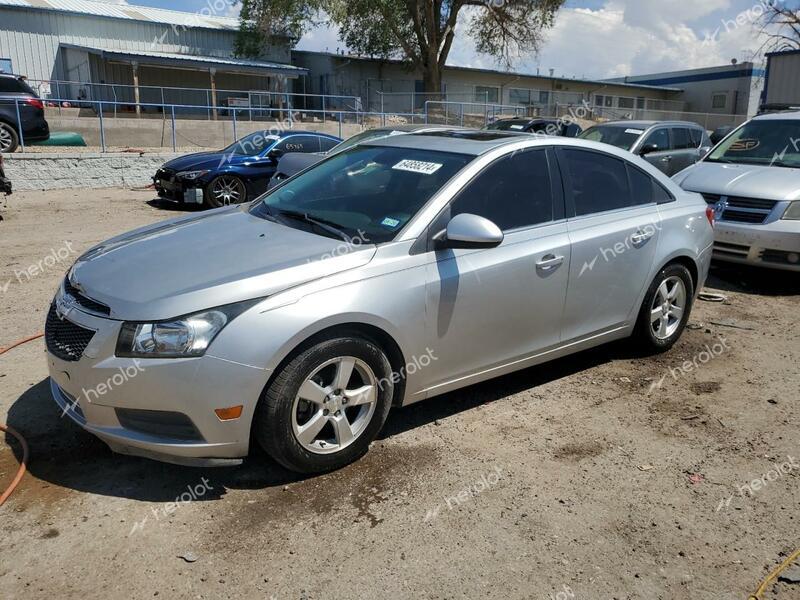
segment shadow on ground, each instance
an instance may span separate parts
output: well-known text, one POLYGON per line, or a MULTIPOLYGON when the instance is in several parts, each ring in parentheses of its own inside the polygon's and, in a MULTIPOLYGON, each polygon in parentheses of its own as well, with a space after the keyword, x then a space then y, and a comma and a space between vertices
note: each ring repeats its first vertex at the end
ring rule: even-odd
POLYGON ((800 273, 732 264, 713 263, 706 286, 725 291, 754 295, 775 296, 791 296, 800 295, 800 273))
POLYGON ((204 209, 204 206, 191 203, 185 203, 159 198, 155 198, 146 202, 150 206, 157 209, 175 212, 196 212, 204 209))
MULTIPOLYGON (((45 379, 30 388, 14 402, 8 413, 8 424, 24 434, 31 448, 28 474, 46 485, 88 493, 147 501, 174 501, 178 490, 197 485, 205 476, 219 485, 198 499, 202 501, 220 499, 227 489, 266 489, 310 478, 287 471, 255 447, 243 465, 236 467, 214 468, 192 468, 160 463, 145 459, 114 454, 98 439, 84 431, 61 413, 50 397, 49 382, 45 379)), ((633 358, 628 345, 622 342, 607 346, 482 383, 392 412, 379 440, 384 440, 414 428, 463 412, 508 396, 613 360, 633 358)), ((15 440, 7 434, 6 443, 14 449, 15 456, 4 452, 8 462, 21 460, 21 452, 15 440)), ((15 465, 2 464, 0 471, 13 472, 15 465)), ((385 452, 385 449, 373 447, 370 454, 385 452)))

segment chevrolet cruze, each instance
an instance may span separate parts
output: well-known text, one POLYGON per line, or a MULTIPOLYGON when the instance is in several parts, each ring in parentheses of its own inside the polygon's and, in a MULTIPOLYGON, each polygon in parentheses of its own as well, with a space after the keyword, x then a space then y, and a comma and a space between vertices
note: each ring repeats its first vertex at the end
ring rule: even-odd
POLYGON ((363 455, 394 408, 621 338, 632 337, 648 351, 665 351, 679 339, 709 268, 713 213, 698 194, 685 192, 648 163, 618 148, 580 140, 464 130, 405 135, 376 139, 330 157, 247 205, 226 207, 149 226, 101 243, 79 258, 58 289, 46 319, 46 340, 52 395, 63 412, 118 452, 196 466, 240 463, 253 439, 286 468, 307 473, 333 470, 363 455))

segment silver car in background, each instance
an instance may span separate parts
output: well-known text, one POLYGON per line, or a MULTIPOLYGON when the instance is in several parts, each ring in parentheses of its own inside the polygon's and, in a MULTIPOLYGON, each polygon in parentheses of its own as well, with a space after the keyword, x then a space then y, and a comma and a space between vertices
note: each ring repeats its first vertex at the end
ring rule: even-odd
POLYGON ((101 243, 79 258, 58 290, 48 313, 45 334, 52 395, 63 412, 118 452, 185 464, 217 465, 241 462, 253 438, 284 467, 306 473, 336 469, 363 455, 384 424, 390 410, 631 335, 647 351, 664 351, 677 342, 708 272, 713 235, 709 212, 700 195, 687 193, 646 162, 611 146, 577 140, 481 131, 444 131, 379 138, 336 154, 247 205, 233 206, 152 225, 101 243), (204 246, 202 261, 195 252, 198 242, 204 246))
POLYGON ((770 114, 756 117, 730 134, 701 162, 677 175, 674 181, 687 190, 701 193, 715 212, 717 223, 713 256, 717 260, 800 272, 800 112, 770 114))
POLYGON ((705 129, 696 123, 680 121, 619 121, 599 124, 584 131, 579 137, 583 139, 607 143, 626 150, 641 157, 667 175, 671 176, 697 162, 711 149, 713 145, 705 129))

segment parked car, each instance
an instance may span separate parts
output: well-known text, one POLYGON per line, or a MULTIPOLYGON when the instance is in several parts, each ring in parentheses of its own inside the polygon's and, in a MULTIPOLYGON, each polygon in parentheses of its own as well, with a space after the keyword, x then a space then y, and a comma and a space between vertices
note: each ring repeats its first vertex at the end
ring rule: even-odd
POLYGON ((167 162, 157 171, 153 179, 157 193, 162 198, 184 202, 203 204, 209 208, 215 208, 231 204, 240 204, 256 197, 266 191, 268 183, 274 174, 279 160, 285 153, 313 153, 327 150, 342 142, 340 138, 323 133, 286 131, 278 135, 255 132, 237 141, 221 151, 190 154, 167 162))
POLYGON ((685 189, 701 193, 715 211, 718 224, 715 233, 714 258, 723 261, 800 272, 800 112, 759 115, 737 129, 700 162, 676 176, 675 181, 685 189))
POLYGON ((484 130, 509 131, 513 131, 542 134, 566 137, 576 137, 584 130, 576 123, 572 122, 568 122, 562 119, 528 118, 508 118, 506 119, 500 119, 486 126, 484 130))
POLYGON ((642 157, 670 177, 701 159, 713 146, 706 131, 699 124, 688 122, 620 121, 605 123, 589 128, 580 135, 582 139, 606 143, 629 151, 642 157))
POLYGON ((14 152, 20 144, 20 121, 22 125, 22 132, 24 143, 47 140, 49 136, 49 126, 45 118, 43 103, 21 76, 0 72, 0 152, 14 152))
POLYGON ((710 140, 713 145, 717 144, 721 141, 728 135, 737 127, 728 125, 726 126, 722 126, 714 130, 710 135, 710 140))
POLYGON ((5 196, 12 194, 12 185, 11 180, 7 179, 4 171, 4 167, 2 154, 0 154, 0 190, 5 196))
POLYGON ((78 259, 59 288, 47 315, 45 335, 52 394, 62 411, 118 452, 185 464, 232 465, 248 453, 251 438, 286 468, 307 473, 336 469, 363 455, 386 421, 389 410, 631 335, 647 351, 665 351, 679 339, 709 268, 713 235, 710 213, 699 194, 687 193, 646 162, 612 146, 571 139, 476 131, 443 131, 378 138, 335 154, 247 206, 234 206, 151 225, 103 242, 78 259), (200 240, 204 259, 196 260, 200 240))
POLYGON ((368 129, 347 139, 326 152, 312 153, 288 153, 280 158, 277 169, 269 183, 268 190, 282 181, 323 160, 326 156, 346 150, 365 141, 381 137, 417 132, 434 131, 448 129, 462 129, 457 127, 438 125, 428 125, 419 124, 415 125, 401 125, 368 129))

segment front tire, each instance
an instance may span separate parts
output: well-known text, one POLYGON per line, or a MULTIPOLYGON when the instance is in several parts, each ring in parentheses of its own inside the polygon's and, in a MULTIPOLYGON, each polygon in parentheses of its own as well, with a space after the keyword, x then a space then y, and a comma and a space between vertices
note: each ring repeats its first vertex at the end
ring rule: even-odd
POLYGON ((290 360, 276 375, 263 394, 255 413, 253 426, 255 438, 266 452, 287 469, 305 474, 326 472, 343 467, 364 455, 384 424, 391 406, 394 389, 390 364, 384 352, 372 342, 360 337, 348 336, 323 341, 301 352, 290 360))
POLYGON ((694 295, 694 284, 690 273, 686 267, 680 264, 674 263, 665 267, 659 272, 646 293, 638 318, 634 336, 642 349, 648 352, 663 352, 669 350, 678 340, 682 334, 690 316, 694 295))
POLYGON ((239 204, 244 203, 247 199, 247 190, 244 181, 238 177, 233 175, 223 174, 211 180, 204 190, 204 204, 209 208, 218 208, 232 204, 239 204))
POLYGON ((6 123, 0 122, 0 153, 11 153, 15 152, 19 144, 19 137, 15 129, 6 123))

